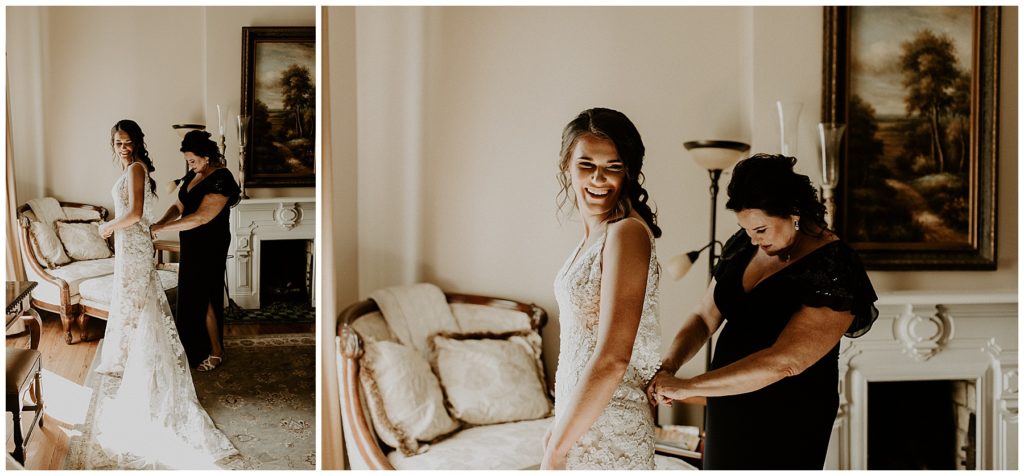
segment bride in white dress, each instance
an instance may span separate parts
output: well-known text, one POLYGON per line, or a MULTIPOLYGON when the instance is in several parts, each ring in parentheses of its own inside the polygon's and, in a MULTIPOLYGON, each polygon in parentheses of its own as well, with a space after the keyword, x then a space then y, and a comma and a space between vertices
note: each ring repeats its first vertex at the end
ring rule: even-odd
POLYGON ((122 468, 133 468, 216 469, 215 461, 238 453, 226 436, 218 429, 198 401, 192 379, 164 291, 155 268, 153 243, 149 230, 156 200, 154 183, 148 173, 154 169, 145 147, 141 128, 132 120, 121 120, 111 129, 111 145, 124 170, 112 189, 115 208, 115 219, 100 226, 101 235, 115 238, 115 270, 110 310, 97 372, 122 377, 113 398, 104 398, 98 403, 93 434, 103 451, 122 468))
POLYGON ((660 362, 660 327, 656 316, 660 272, 654 249, 654 239, 661 234, 641 183, 644 147, 636 128, 624 114, 609 109, 597 108, 584 111, 563 130, 560 168, 564 199, 573 202, 583 221, 584 238, 559 271, 554 284, 559 309, 560 349, 555 382, 555 422, 545 437, 542 469, 655 469, 653 412, 645 393, 646 383, 653 377, 660 362))

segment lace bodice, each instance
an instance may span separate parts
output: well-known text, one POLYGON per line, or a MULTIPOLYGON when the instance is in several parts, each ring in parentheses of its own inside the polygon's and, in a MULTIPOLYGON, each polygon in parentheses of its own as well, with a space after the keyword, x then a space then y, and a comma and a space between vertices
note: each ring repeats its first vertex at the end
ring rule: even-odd
MULTIPOLYGON (((127 213, 130 205, 128 179, 130 175, 131 167, 146 167, 140 163, 137 165, 132 165, 125 169, 112 188, 111 193, 114 199, 115 211, 115 216, 121 216, 127 213)), ((148 171, 145 175, 143 213, 138 225, 143 228, 148 232, 148 227, 153 223, 154 209, 157 198, 150 186, 148 171)))
MULTIPOLYGON (((655 252, 654 238, 651 234, 651 251, 643 309, 628 368, 604 412, 568 454, 567 467, 571 469, 654 469, 653 416, 646 399, 645 386, 660 364, 660 326, 657 319, 660 271, 655 252)), ((554 283, 555 293, 559 308, 560 348, 555 383, 555 417, 566 414, 568 401, 596 348, 599 323, 602 261, 606 233, 584 250, 582 240, 559 271, 554 283)))

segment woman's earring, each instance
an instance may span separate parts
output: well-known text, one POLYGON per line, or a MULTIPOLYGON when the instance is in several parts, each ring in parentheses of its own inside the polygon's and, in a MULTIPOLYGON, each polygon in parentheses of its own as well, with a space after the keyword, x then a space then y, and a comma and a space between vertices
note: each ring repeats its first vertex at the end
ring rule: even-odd
POLYGON ((799 231, 800 227, 799 220, 795 220, 794 223, 794 227, 796 231, 799 231))

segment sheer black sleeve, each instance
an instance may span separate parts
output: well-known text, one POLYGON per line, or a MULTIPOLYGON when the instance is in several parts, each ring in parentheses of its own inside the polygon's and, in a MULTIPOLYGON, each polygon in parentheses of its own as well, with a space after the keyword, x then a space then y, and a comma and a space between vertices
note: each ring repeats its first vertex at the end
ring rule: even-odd
POLYGON ((205 179, 203 183, 207 187, 203 192, 207 194, 211 193, 218 194, 228 197, 228 201, 227 205, 229 208, 235 206, 240 200, 240 195, 241 191, 233 176, 230 171, 225 168, 217 171, 205 179))
POLYGON ((844 335, 852 338, 859 337, 868 332, 878 315, 878 311, 874 304, 877 296, 860 259, 854 251, 843 243, 837 243, 815 254, 798 278, 798 291, 803 304, 810 307, 827 307, 839 312, 848 311, 853 314, 854 319, 844 335))

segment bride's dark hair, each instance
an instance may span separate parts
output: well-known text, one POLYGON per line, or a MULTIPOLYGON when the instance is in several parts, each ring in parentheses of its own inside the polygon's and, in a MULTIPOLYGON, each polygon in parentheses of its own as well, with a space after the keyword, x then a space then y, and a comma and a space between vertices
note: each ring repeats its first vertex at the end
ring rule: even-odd
MULTIPOLYGON (((110 140, 111 150, 114 151, 114 137, 117 131, 125 132, 132 143, 133 149, 133 157, 145 165, 149 173, 155 172, 155 167, 152 160, 149 156, 144 139, 144 134, 140 126, 134 121, 127 119, 123 119, 114 124, 110 132, 110 140)), ((150 175, 149 179, 151 191, 155 194, 156 190, 155 180, 150 175)))

